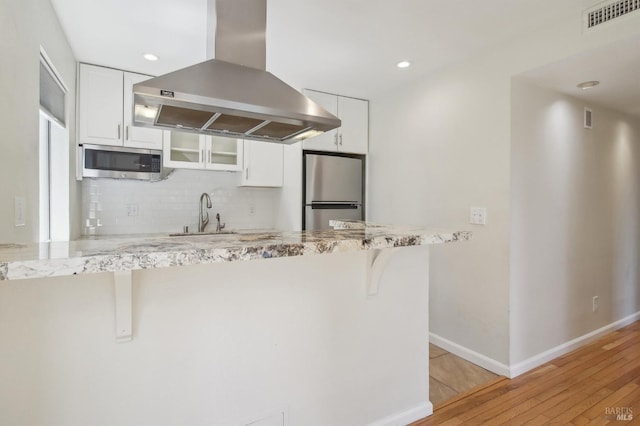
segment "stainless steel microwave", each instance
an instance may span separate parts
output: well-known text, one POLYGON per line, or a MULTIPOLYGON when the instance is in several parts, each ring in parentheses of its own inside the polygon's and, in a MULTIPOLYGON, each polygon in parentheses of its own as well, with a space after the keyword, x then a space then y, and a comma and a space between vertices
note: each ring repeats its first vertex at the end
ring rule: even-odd
POLYGON ((156 181, 161 179, 162 169, 162 151, 155 150, 83 144, 82 149, 83 168, 82 177, 103 178, 136 179, 141 180, 156 181))

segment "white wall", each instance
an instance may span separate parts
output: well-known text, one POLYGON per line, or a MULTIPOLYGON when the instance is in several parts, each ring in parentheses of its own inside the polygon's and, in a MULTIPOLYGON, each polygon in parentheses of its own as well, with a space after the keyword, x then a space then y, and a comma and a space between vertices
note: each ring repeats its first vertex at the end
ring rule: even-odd
POLYGON ((82 183, 82 201, 83 235, 98 235, 173 232, 182 232, 183 226, 188 225, 190 232, 197 232, 200 195, 205 192, 211 196, 212 208, 208 210, 210 220, 207 230, 214 231, 216 225, 215 214, 220 213, 222 223, 226 223, 226 229, 276 229, 278 219, 277 215, 281 188, 253 188, 237 187, 240 178, 239 173, 188 170, 175 170, 167 179, 159 182, 148 182, 132 180, 106 179, 84 179, 82 183), (128 210, 129 205, 137 206, 138 214, 129 217, 128 210))
MULTIPOLYGON (((37 159, 39 128, 39 63, 40 47, 43 47, 69 89, 67 96, 67 121, 71 136, 70 147, 75 146, 75 80, 76 68, 75 59, 48 0, 0 1, 0 91, 3 95, 3 100, 0 104, 0 122, 3 132, 0 142, 0 149, 3 154, 0 158, 0 242, 18 242, 37 241, 39 237, 38 204, 38 163, 37 159), (13 196, 25 196, 27 205, 26 226, 14 227, 13 196)), ((70 175, 69 180, 70 191, 71 227, 72 236, 79 235, 79 186, 70 175)), ((69 150, 70 164, 75 164, 75 150, 69 150)))
POLYGON ((510 364, 510 270, 511 76, 590 49, 640 34, 640 16, 636 14, 589 32, 582 31, 582 10, 576 8, 574 19, 554 25, 481 55, 423 78, 409 77, 415 80, 392 92, 378 95, 371 100, 371 123, 369 164, 370 182, 368 195, 370 219, 374 221, 408 223, 470 229, 475 233, 471 243, 433 250, 431 274, 431 332, 506 367, 510 364), (470 206, 486 207, 488 211, 487 226, 470 226, 468 218, 470 206))
POLYGON ((371 221, 421 225, 473 230, 475 239, 470 243, 432 249, 430 320, 431 332, 460 344, 477 350, 505 364, 508 360, 508 252, 509 130, 501 124, 509 109, 509 84, 479 66, 454 71, 375 100, 371 105, 371 139, 369 161, 369 208, 371 221), (482 206, 488 208, 488 224, 484 227, 470 227, 468 220, 469 206, 482 206), (492 99, 492 109, 485 108, 487 99, 492 99), (481 78, 487 79, 486 84, 478 84, 481 78))
POLYGON ((383 417, 428 404, 428 346, 425 337, 428 330, 428 247, 404 248, 391 259, 376 297, 366 297, 364 262, 368 253, 357 252, 134 271, 133 316, 134 341, 123 343, 115 342, 114 293, 112 277, 108 273, 4 282, 0 290, 0 424, 28 426, 166 426, 185 425, 200 426, 245 425, 265 413, 287 408, 290 425, 347 426, 368 424, 383 417))
POLYGON ((511 244, 511 362, 515 364, 635 313, 640 309, 640 119, 602 108, 534 85, 522 79, 514 79, 512 87, 512 175, 511 199, 512 221, 511 244), (593 109, 593 130, 583 129, 583 110, 586 105, 593 109), (599 296, 599 310, 592 312, 592 296, 599 296))

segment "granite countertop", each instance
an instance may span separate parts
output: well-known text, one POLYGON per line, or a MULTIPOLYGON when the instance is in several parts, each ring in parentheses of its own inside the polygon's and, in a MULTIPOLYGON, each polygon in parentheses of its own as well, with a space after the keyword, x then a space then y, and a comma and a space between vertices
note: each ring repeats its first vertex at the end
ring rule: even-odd
POLYGON ((434 244, 470 240, 472 234, 467 231, 452 231, 415 227, 384 225, 352 221, 331 221, 334 230, 324 231, 239 231, 235 233, 181 236, 155 235, 135 235, 80 239, 75 241, 25 244, 0 244, 0 280, 9 280, 73 275, 87 273, 109 272, 185 265, 306 255, 434 244))

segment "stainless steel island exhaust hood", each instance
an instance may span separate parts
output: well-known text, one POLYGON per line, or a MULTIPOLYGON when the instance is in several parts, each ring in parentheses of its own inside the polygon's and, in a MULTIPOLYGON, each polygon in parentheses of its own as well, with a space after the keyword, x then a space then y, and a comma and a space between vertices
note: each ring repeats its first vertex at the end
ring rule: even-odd
MULTIPOLYGON (((290 86, 265 70, 266 54, 266 0, 209 0, 209 39, 213 34, 212 26, 215 25, 215 58, 210 60, 136 84, 133 88, 135 125, 264 141, 291 143, 340 127, 341 121, 290 86)), ((212 56, 213 45, 208 45, 208 56, 212 56)))

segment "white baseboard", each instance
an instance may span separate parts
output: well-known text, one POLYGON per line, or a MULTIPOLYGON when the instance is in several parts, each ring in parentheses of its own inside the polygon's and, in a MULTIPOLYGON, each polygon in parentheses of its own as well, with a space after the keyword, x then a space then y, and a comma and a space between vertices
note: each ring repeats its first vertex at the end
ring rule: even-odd
POLYGON ((444 338, 433 333, 429 333, 430 342, 457 356, 484 368, 496 374, 509 377, 510 370, 508 366, 484 355, 467 348, 444 338))
POLYGON ((611 332, 621 328, 634 322, 640 318, 640 311, 579 337, 541 353, 516 364, 511 366, 508 377, 512 378, 516 377, 541 365, 591 342, 611 332))
POLYGON ((397 413, 379 420, 372 422, 367 426, 405 426, 416 421, 424 418, 433 414, 433 406, 429 400, 423 403, 400 413, 397 413))
POLYGON ((632 323, 640 319, 640 311, 579 337, 534 356, 527 359, 514 365, 508 366, 479 353, 430 332, 430 342, 462 358, 497 374, 512 378, 516 377, 541 365, 589 343, 609 333, 632 323))

